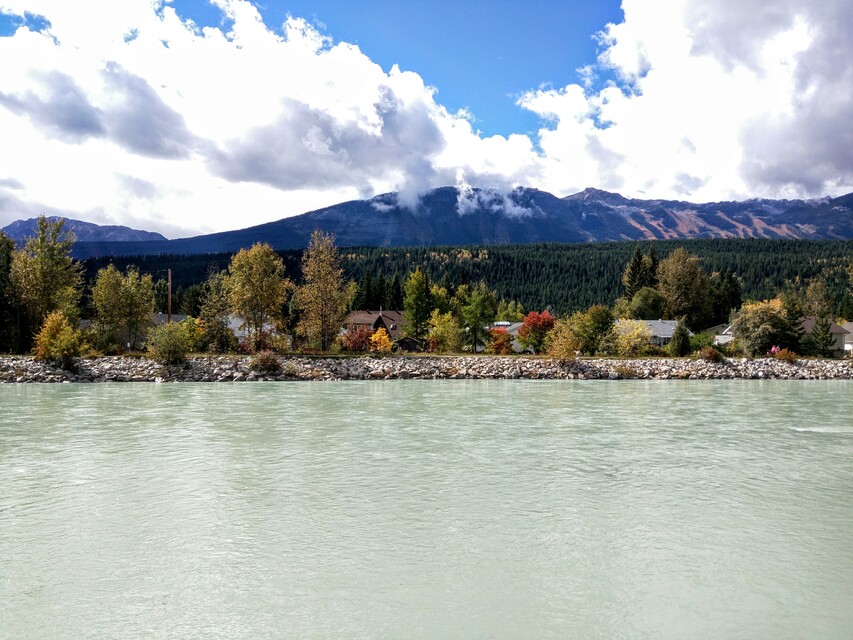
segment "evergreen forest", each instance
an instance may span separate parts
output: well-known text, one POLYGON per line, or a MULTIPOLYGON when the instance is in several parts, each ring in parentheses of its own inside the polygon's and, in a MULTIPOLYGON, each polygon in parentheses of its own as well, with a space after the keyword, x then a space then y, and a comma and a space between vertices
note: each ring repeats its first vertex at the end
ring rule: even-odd
MULTIPOLYGON (((853 318, 853 301, 849 293, 849 268, 853 263, 853 241, 742 239, 698 239, 645 242, 619 242, 580 244, 544 244, 389 248, 379 247, 345 248, 340 250, 345 278, 361 283, 372 282, 372 291, 360 298, 366 308, 397 306, 400 282, 418 267, 434 282, 452 287, 484 281, 501 299, 518 301, 526 310, 548 309, 556 315, 563 315, 598 304, 611 305, 625 292, 621 279, 625 267, 638 247, 647 253, 651 248, 661 260, 680 247, 697 256, 703 269, 709 274, 730 271, 737 275, 742 285, 744 299, 759 300, 775 296, 788 282, 807 282, 815 278, 822 279, 836 302, 835 317, 853 318)), ((202 285, 209 276, 227 267, 232 254, 204 254, 200 255, 137 256, 96 258, 83 261, 84 277, 90 284, 99 270, 112 263, 121 271, 132 265, 159 281, 157 306, 161 308, 167 268, 172 270, 174 312, 197 315, 202 285)), ((279 251, 288 277, 299 280, 302 250, 279 251)))

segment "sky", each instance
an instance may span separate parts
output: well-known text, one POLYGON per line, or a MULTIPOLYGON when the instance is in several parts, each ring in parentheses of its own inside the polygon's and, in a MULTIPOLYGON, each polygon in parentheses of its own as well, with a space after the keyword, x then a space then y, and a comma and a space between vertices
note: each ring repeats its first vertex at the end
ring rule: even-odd
POLYGON ((621 0, 433 0, 429 2, 310 0, 0 0, 0 226, 41 213, 157 231, 171 238, 241 228, 350 200, 396 191, 401 206, 416 206, 420 194, 438 186, 481 187, 507 192, 518 186, 538 188, 562 197, 592 186, 632 197, 707 201, 837 196, 853 191, 853 15, 846 0, 621 0))

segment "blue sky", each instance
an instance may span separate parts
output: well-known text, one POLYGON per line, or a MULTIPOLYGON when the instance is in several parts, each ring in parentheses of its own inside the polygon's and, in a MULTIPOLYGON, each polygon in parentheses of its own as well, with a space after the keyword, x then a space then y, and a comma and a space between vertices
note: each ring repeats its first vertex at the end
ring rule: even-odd
MULTIPOLYGON (((507 135, 517 132, 534 133, 541 123, 539 118, 515 105, 523 92, 545 85, 561 87, 578 80, 577 69, 594 63, 599 47, 594 37, 608 23, 621 21, 622 13, 619 0, 486 0, 449 1, 445 0, 391 2, 387 0, 331 1, 293 1, 267 0, 257 5, 265 22, 271 28, 278 30, 288 15, 306 18, 335 40, 353 43, 387 71, 396 63, 403 69, 417 72, 425 82, 438 90, 438 100, 453 111, 466 108, 472 113, 476 125, 483 133, 507 135)), ((209 3, 198 0, 174 0, 173 5, 179 14, 205 26, 221 26, 223 13, 209 3)))
POLYGON ((508 191, 518 186, 538 188, 562 197, 591 186, 635 197, 695 201, 837 196, 853 191, 853 17, 848 0, 719 0, 464 2, 249 0, 0 0, 0 226, 42 213, 159 231, 171 237, 244 227, 355 199, 395 191, 402 206, 413 206, 428 189, 450 185, 508 191))

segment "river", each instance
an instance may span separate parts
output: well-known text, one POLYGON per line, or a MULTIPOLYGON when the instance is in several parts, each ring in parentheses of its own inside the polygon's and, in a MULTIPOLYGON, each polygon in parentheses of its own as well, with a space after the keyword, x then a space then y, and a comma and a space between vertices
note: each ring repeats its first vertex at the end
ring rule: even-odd
POLYGON ((853 637, 853 381, 646 381, 584 382, 459 380, 308 383, 39 385, 0 385, 0 638, 604 638, 848 639, 853 637))

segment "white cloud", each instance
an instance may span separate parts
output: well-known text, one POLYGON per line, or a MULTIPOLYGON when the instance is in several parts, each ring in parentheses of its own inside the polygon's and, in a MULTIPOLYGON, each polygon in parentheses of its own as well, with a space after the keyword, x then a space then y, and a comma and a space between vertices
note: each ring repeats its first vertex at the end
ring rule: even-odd
POLYGON ((699 0, 623 1, 624 22, 603 28, 599 62, 584 68, 577 85, 528 91, 518 105, 541 116, 544 125, 534 140, 524 134, 484 137, 473 128, 471 114, 448 112, 417 73, 382 69, 352 44, 336 43, 301 18, 290 18, 278 29, 269 29, 247 0, 214 0, 231 26, 229 33, 181 20, 170 5, 153 0, 86 0, 84 5, 53 0, 0 0, 0 12, 42 14, 51 25, 43 34, 23 28, 0 41, 0 59, 17 61, 0 66, 0 135, 6 152, 0 155, 0 225, 41 211, 147 228, 174 236, 248 226, 352 199, 399 190, 399 203, 412 205, 427 188, 455 184, 497 189, 487 199, 512 210, 511 189, 521 184, 563 195, 591 186, 640 195, 708 200, 757 196, 813 196, 853 191, 853 129, 849 125, 853 77, 850 13, 842 0, 826 0, 817 6, 808 0, 728 0, 710 5, 699 0))
POLYGON ((762 196, 810 197, 853 191, 853 129, 849 126, 853 88, 853 47, 849 38, 853 17, 844 0, 814 3, 809 0, 791 0, 769 3, 758 0, 725 0, 711 4, 698 0, 664 0, 652 3, 639 0, 623 0, 625 22, 607 26, 598 37, 602 47, 598 67, 582 69, 583 85, 527 92, 518 104, 551 121, 539 134, 545 157, 546 177, 542 186, 557 193, 589 185, 622 190, 625 194, 710 200, 762 196), (596 92, 594 79, 609 76, 614 79, 596 92))

